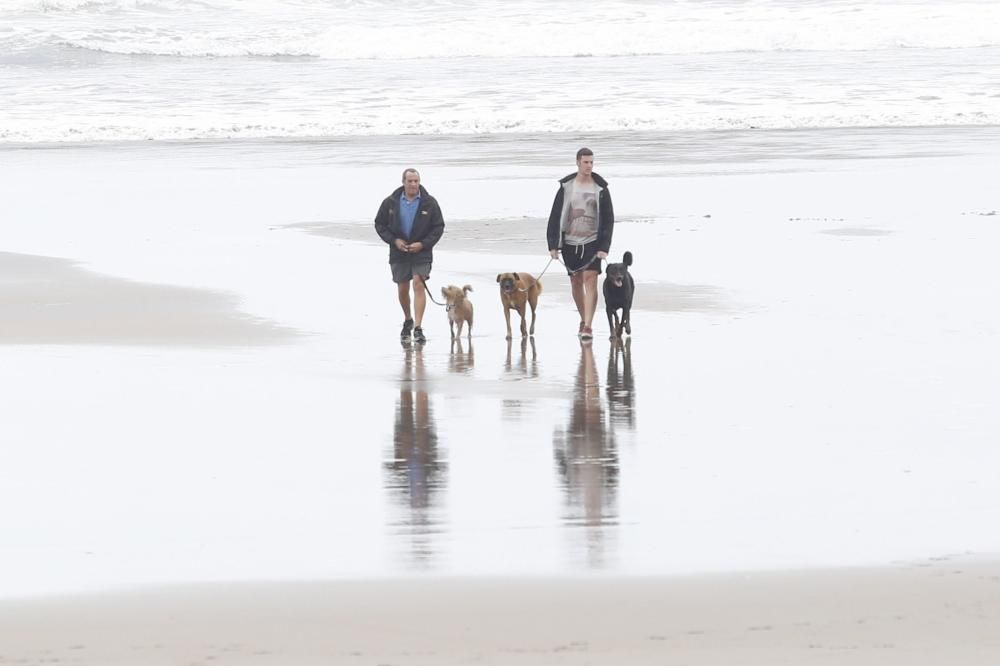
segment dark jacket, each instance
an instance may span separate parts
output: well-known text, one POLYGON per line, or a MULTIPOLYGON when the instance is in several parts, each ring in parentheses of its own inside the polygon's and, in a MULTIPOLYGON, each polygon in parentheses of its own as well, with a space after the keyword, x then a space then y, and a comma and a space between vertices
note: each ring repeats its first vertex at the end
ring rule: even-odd
POLYGON ((404 188, 400 186, 382 202, 374 221, 376 232, 389 246, 389 263, 396 263, 404 261, 432 261, 433 257, 432 247, 440 240, 444 230, 444 221, 438 202, 420 185, 420 205, 415 217, 410 235, 405 237, 400 227, 399 214, 399 202, 404 188), (420 241, 424 248, 418 253, 405 253, 396 248, 394 242, 398 237, 409 243, 420 241))
MULTIPOLYGON (((596 173, 592 173, 592 178, 599 188, 598 199, 599 221, 598 219, 597 251, 610 252, 614 223, 614 216, 613 207, 607 181, 596 173)), ((567 184, 572 182, 578 176, 575 172, 566 176, 559 181, 559 187, 554 200, 547 227, 548 250, 559 249, 562 245, 562 220, 567 184)))

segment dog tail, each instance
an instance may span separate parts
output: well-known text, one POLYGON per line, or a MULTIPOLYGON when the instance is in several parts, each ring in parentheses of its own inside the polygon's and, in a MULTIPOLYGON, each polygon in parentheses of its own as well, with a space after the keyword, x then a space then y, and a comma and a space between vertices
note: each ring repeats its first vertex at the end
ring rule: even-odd
POLYGON ((623 263, 627 266, 631 266, 633 262, 633 257, 631 251, 625 251, 623 258, 623 263))
POLYGON ((463 294, 467 294, 468 292, 473 291, 473 287, 467 284, 463 286, 463 294))

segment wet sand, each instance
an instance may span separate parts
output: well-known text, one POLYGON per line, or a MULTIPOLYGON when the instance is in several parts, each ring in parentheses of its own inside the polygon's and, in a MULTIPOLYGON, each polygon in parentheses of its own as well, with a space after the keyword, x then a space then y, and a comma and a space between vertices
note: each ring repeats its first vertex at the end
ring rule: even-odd
POLYGON ((6 407, 0 501, 5 566, 0 571, 0 611, 0 660, 51 659, 161 663, 207 660, 368 663, 467 663, 478 656, 500 663, 662 663, 666 649, 695 663, 769 663, 987 663, 995 654, 995 572, 1000 540, 983 526, 1000 521, 1000 429, 995 298, 996 195, 989 170, 1000 142, 988 129, 953 133, 827 132, 688 137, 682 159, 664 159, 674 140, 614 137, 603 172, 611 181, 620 218, 612 256, 631 249, 638 288, 631 343, 611 344, 600 313, 593 344, 579 344, 565 273, 548 271, 534 339, 506 341, 494 278, 502 270, 542 271, 548 257, 531 241, 563 171, 558 139, 542 137, 521 157, 511 144, 432 138, 406 146, 425 149, 424 178, 450 220, 430 284, 472 284, 477 323, 472 341, 450 342, 445 314, 430 307, 425 348, 403 347, 384 247, 366 235, 374 205, 399 178, 395 142, 294 142, 5 149, 3 174, 11 185, 0 219, 0 399, 6 407), (480 616, 490 620, 464 643, 455 631, 480 616))
POLYGON ((145 284, 101 275, 82 269, 65 259, 0 252, 0 344, 54 344, 153 345, 176 346, 260 345, 286 342, 300 334, 292 329, 240 312, 235 298, 229 294, 167 285, 145 284))
POLYGON ((149 664, 391 664, 399 666, 444 666, 464 664, 622 664, 633 666, 661 664, 668 660, 694 665, 765 664, 925 665, 952 663, 974 666, 994 664, 1000 656, 1000 565, 944 560, 890 568, 671 578, 416 578, 328 582, 185 586, 100 595, 0 603, 0 663, 149 664))

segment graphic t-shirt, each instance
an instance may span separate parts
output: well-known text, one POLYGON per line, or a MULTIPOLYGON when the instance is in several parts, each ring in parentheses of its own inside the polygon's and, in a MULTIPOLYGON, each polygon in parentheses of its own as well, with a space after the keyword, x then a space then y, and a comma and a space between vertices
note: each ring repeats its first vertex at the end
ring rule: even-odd
POLYGON ((598 212, 597 185, 592 182, 583 184, 573 181, 569 197, 569 205, 564 222, 563 229, 565 236, 565 243, 573 245, 583 245, 596 240, 598 227, 598 212))

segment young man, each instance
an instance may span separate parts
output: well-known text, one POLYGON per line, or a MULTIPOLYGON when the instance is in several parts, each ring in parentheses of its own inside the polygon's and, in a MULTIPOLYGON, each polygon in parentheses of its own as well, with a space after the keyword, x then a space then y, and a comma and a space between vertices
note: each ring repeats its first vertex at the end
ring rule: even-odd
POLYGON ((432 248, 442 236, 444 229, 443 217, 437 201, 420 184, 420 176, 416 169, 409 168, 404 171, 402 178, 403 185, 397 189, 382 202, 374 222, 377 234, 389 245, 389 261, 392 277, 397 286, 397 297, 405 317, 400 340, 407 341, 412 337, 418 344, 426 341, 422 328, 422 320, 426 304, 425 281, 430 275, 433 257, 432 248), (411 317, 411 281, 412 285, 414 311, 411 317))
POLYGON ((581 147, 576 158, 578 171, 561 179, 552 207, 547 229, 548 248, 552 258, 557 258, 561 249, 564 264, 570 277, 573 298, 580 316, 578 335, 584 340, 592 340, 592 324, 598 297, 597 279, 601 271, 601 261, 606 259, 610 250, 614 223, 614 214, 607 182, 593 170, 594 158, 591 149, 581 147))

